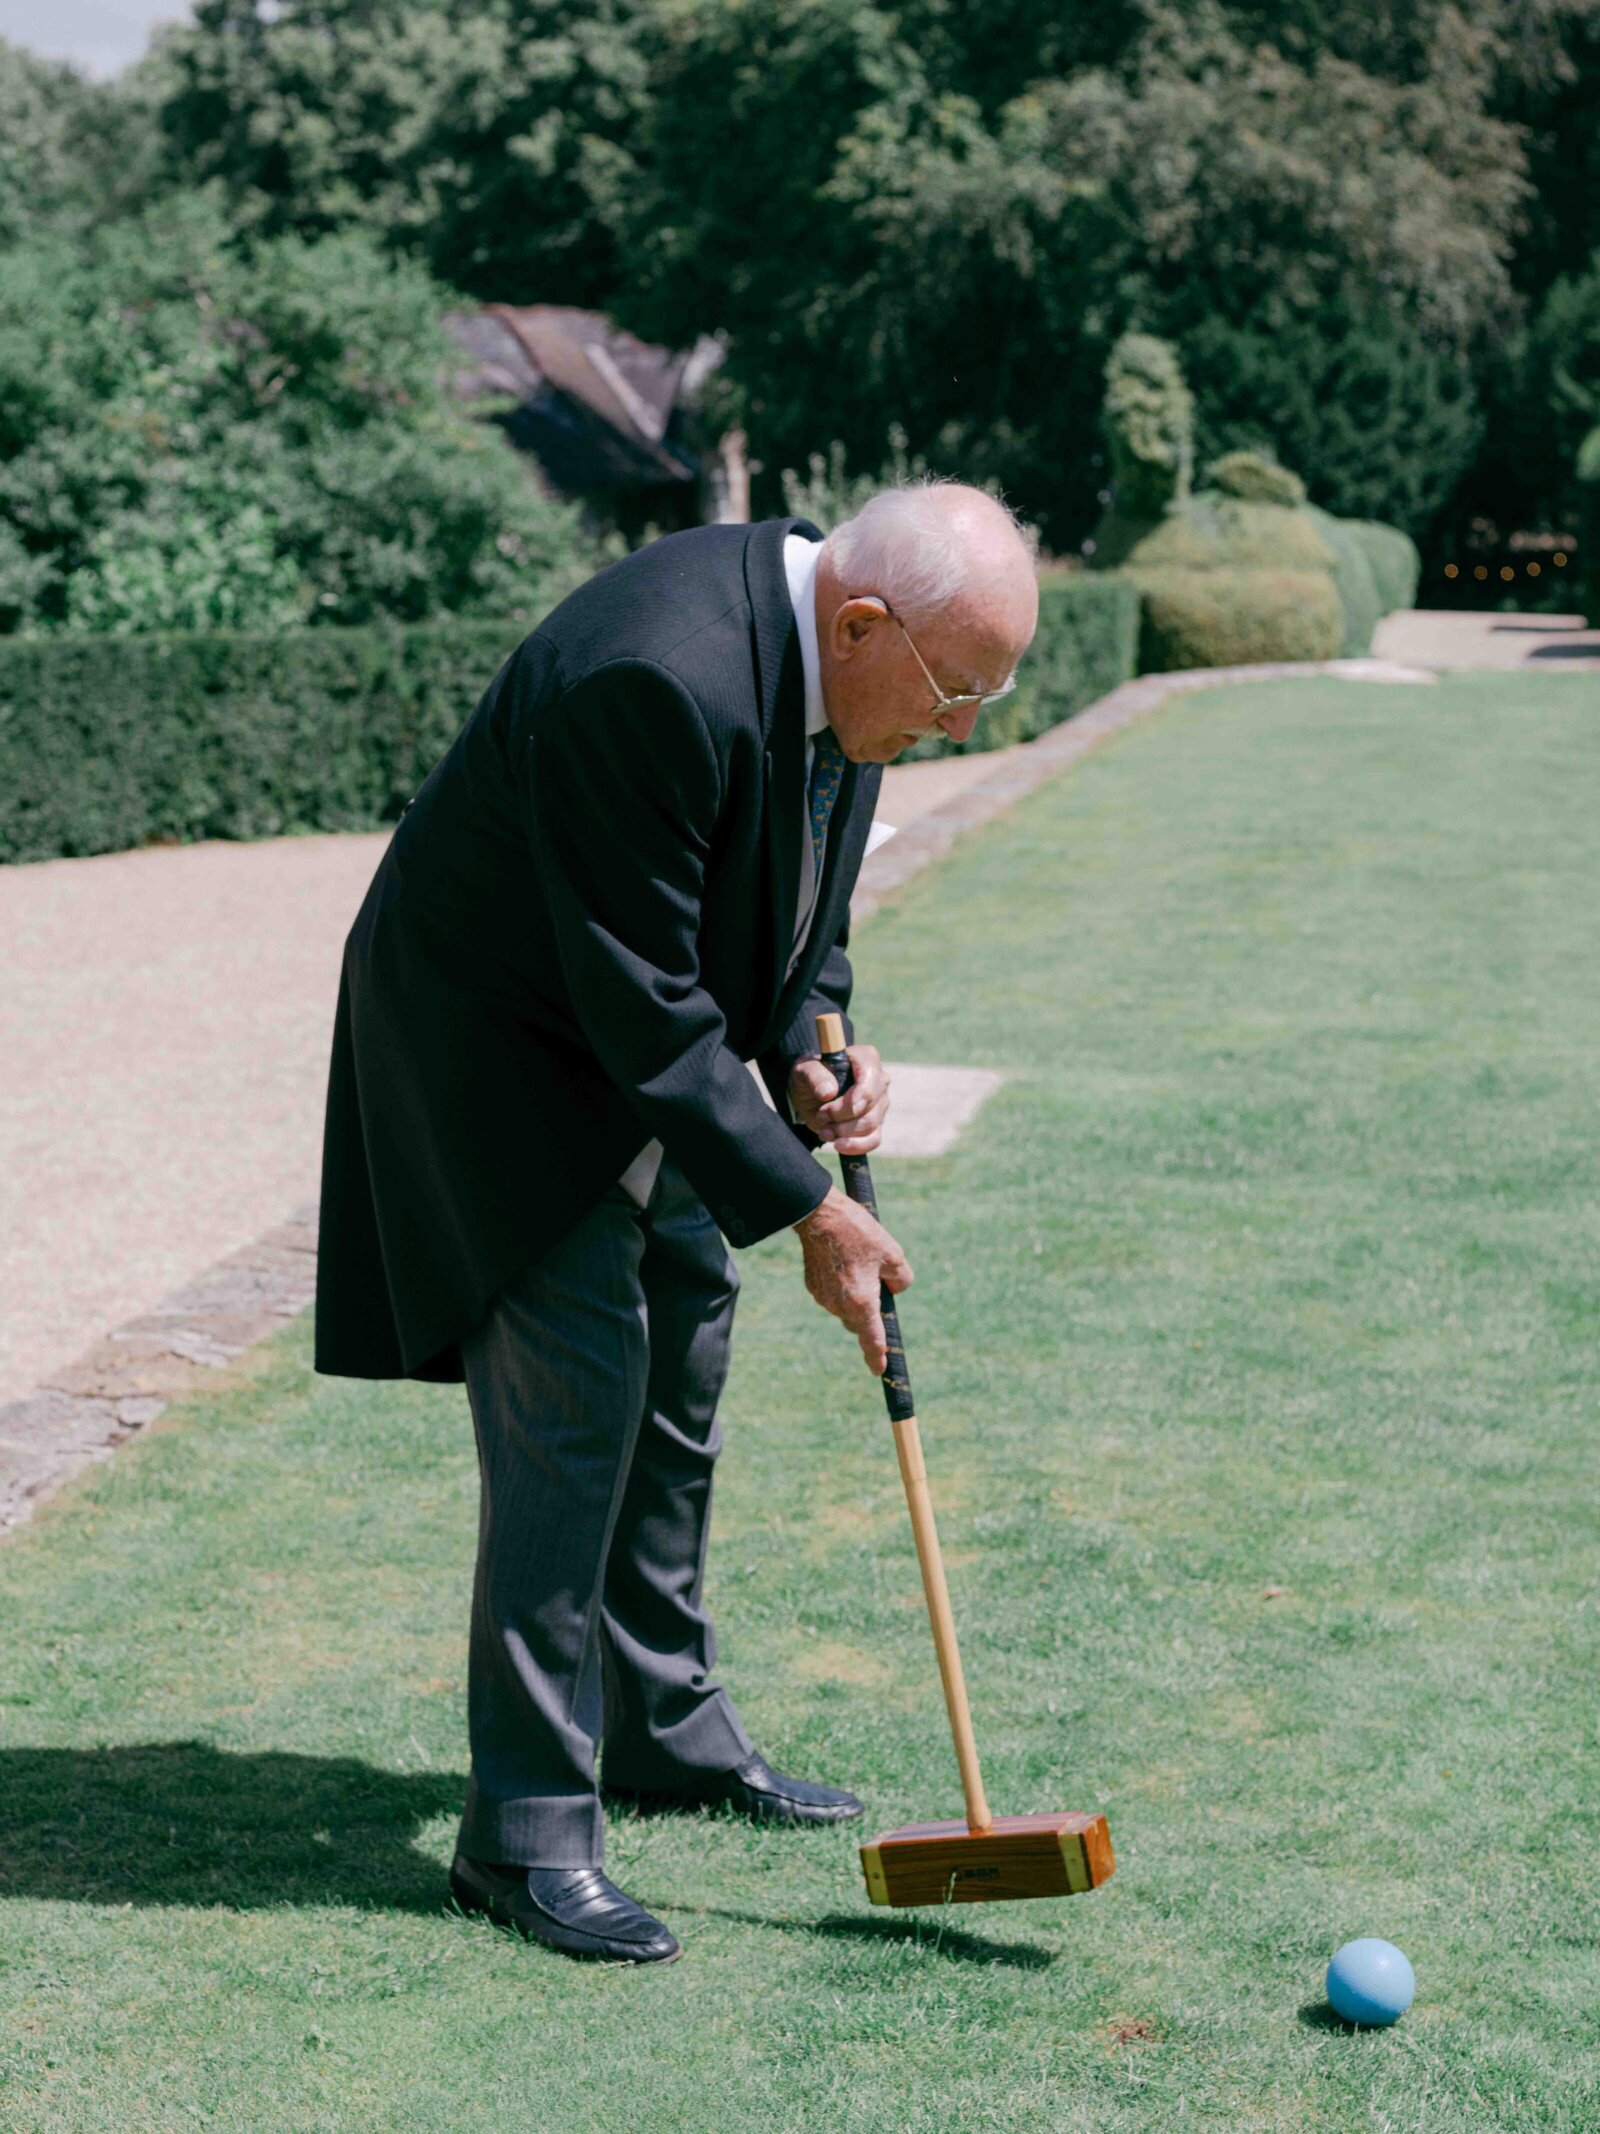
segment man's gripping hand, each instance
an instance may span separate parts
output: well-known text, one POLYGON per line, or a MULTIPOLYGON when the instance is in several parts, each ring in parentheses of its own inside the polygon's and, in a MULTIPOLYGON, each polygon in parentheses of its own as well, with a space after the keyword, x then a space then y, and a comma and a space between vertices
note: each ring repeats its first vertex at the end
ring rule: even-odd
POLYGON ((878 1147, 888 1106, 890 1082, 876 1047, 854 1044, 847 1049, 854 1076, 850 1088, 840 1095, 834 1076, 818 1057, 801 1058, 791 1068, 788 1094, 795 1119, 840 1155, 867 1155, 878 1147))
POLYGON ((823 1199, 795 1228, 803 1245, 806 1287, 814 1300, 856 1333, 868 1368, 881 1379, 889 1363, 880 1303, 880 1283, 897 1295, 912 1284, 913 1274, 894 1238, 869 1214, 832 1185, 823 1199))

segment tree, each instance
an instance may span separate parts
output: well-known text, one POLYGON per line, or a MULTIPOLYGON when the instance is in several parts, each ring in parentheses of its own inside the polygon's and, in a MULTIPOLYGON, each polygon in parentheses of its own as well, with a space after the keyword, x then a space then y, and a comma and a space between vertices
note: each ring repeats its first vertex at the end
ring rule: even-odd
POLYGON ((121 210, 151 178, 158 137, 151 76, 135 82, 105 84, 89 81, 64 64, 39 58, 0 39, 0 249, 46 231, 78 229, 121 210))
POLYGON ((502 301, 604 304, 623 275, 611 242, 610 204, 629 171, 628 141, 649 88, 639 29, 652 0, 282 0, 269 19, 253 0, 200 0, 192 23, 167 33, 161 56, 171 84, 161 108, 172 172, 181 183, 220 181, 236 223, 255 232, 313 237, 359 227, 388 249, 414 254, 455 289, 502 301))
POLYGON ((1465 357, 1431 346, 1421 332, 1380 313, 1333 304, 1268 329, 1219 317, 1199 321, 1182 336, 1182 358, 1200 409, 1198 451, 1205 459, 1239 446, 1269 445, 1285 463, 1304 469, 1313 500, 1338 516, 1386 519, 1418 536, 1426 529, 1473 464, 1483 438, 1484 418, 1471 365, 1465 357))
POLYGON ((877 465, 889 421, 942 471, 998 483, 1058 549, 1077 547, 1096 519, 1106 471, 1095 430, 1105 356, 1128 329, 1173 341, 1196 384, 1202 449, 1266 442, 1297 464, 1322 503, 1396 518, 1417 531, 1485 486, 1517 512, 1534 508, 1522 470, 1504 451, 1521 328, 1588 229, 1600 177, 1591 108, 1600 80, 1600 0, 1382 0, 1108 0, 1093 9, 1046 0, 903 0, 278 0, 201 0, 193 23, 162 43, 168 183, 216 180, 244 228, 313 238, 357 228, 458 288, 490 298, 594 304, 648 337, 681 346, 720 328, 730 341, 716 408, 750 435, 757 510, 779 508, 781 472, 836 439, 853 467, 877 465))
MULTIPOLYGON (((687 4, 656 64, 619 251, 629 270, 617 307, 627 324, 668 341, 712 321, 730 331, 729 386, 745 391, 745 422, 761 455, 797 459, 817 435, 840 436, 855 461, 870 459, 886 412, 897 413, 919 450, 945 440, 947 472, 995 471, 1056 546, 1075 546, 1094 519, 1104 478, 1090 454, 1105 354, 1125 326, 1185 343, 1208 321, 1272 338, 1336 313, 1377 323, 1399 348, 1417 350, 1407 391, 1414 402, 1437 364, 1448 401, 1453 371, 1507 329, 1516 309, 1504 261, 1523 194, 1515 130, 1490 117, 1491 54, 1448 8, 1435 9, 1420 79, 1384 80, 1326 48, 1295 56, 1242 38, 1223 8, 1147 6, 1126 18, 1131 41, 1109 61, 1030 78, 1038 54, 1020 37, 1006 98, 987 43, 987 106, 961 85, 986 31, 985 11, 946 11, 940 38, 912 47, 905 18, 828 0, 731 7, 687 4), (718 98, 719 153, 706 154, 701 115, 718 98)), ((1248 401, 1249 377, 1222 381, 1234 417, 1271 425, 1271 400, 1248 401)), ((1452 457, 1407 513, 1424 512, 1459 474, 1461 434, 1444 424, 1452 457)), ((1330 472, 1323 485, 1342 500, 1362 484, 1330 472)))
POLYGON ((589 540, 573 507, 547 498, 498 432, 467 420, 446 397, 450 351, 439 322, 444 295, 419 265, 385 260, 365 234, 268 239, 241 254, 215 197, 185 196, 78 240, 54 235, 12 249, 0 278, 0 629, 256 628, 472 613, 514 616, 548 605, 615 551, 589 540))

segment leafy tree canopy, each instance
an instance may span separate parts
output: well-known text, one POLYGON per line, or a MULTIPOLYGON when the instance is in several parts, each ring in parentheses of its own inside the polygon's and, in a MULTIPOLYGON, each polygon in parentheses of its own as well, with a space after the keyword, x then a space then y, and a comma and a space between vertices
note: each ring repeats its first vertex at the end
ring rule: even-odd
POLYGON ((548 501, 497 433, 465 419, 446 397, 450 351, 439 322, 443 293, 419 265, 385 258, 364 233, 268 239, 242 255, 215 196, 189 193, 80 238, 53 232, 13 247, 0 271, 0 629, 271 628, 306 621, 361 622, 386 614, 419 621, 444 612, 513 615, 545 606, 604 559, 567 505, 548 501))
POLYGON ((0 249, 46 230, 79 228, 116 212, 151 181, 156 154, 154 71, 112 84, 92 83, 64 64, 41 59, 0 39, 0 249))
POLYGON ((317 235, 357 226, 421 258, 449 285, 500 300, 605 304, 621 277, 609 235, 616 192, 625 183, 649 91, 648 23, 658 0, 281 0, 269 19, 253 0, 199 0, 193 23, 168 34, 160 50, 169 83, 161 113, 173 168, 186 179, 222 180, 240 225, 263 233, 317 235))
POLYGON ((722 407, 746 424, 767 474, 757 496, 776 507, 779 473, 837 437, 857 464, 876 464, 889 420, 968 477, 998 479, 1058 543, 1092 524, 1103 477, 1087 452, 1109 346, 1128 327, 1173 340, 1201 378, 1230 346, 1250 360, 1227 384, 1228 420, 1254 424, 1338 508, 1384 508, 1416 525, 1457 479, 1477 437, 1469 367, 1516 324, 1511 255, 1528 196, 1524 131, 1498 108, 1561 75, 1567 31, 1592 0, 1542 0, 1515 26, 1495 0, 1116 1, 1064 9, 1053 0, 915 0, 899 8, 833 0, 283 0, 269 23, 250 0, 202 0, 193 26, 168 39, 163 122, 177 169, 223 182, 253 228, 314 234, 359 225, 484 297, 603 304, 637 331, 678 345, 719 327, 732 337, 722 407), (1441 457, 1398 504, 1369 498, 1366 474, 1338 463, 1338 428, 1273 438, 1272 373, 1260 345, 1322 331, 1330 314, 1386 348, 1393 419, 1419 401, 1451 407, 1429 434, 1441 457))
POLYGON ((878 467, 889 423, 942 470, 1000 486, 1054 548, 1074 550, 1097 522, 1109 473, 1098 413, 1108 351, 1128 331, 1171 342, 1196 395, 1196 447, 1204 457, 1263 445, 1303 472, 1316 503, 1423 531, 1468 508, 1524 521, 1554 511, 1555 451, 1514 442, 1538 417, 1540 310, 1553 283, 1579 274, 1600 213, 1600 0, 1081 0, 384 0, 204 0, 117 92, 125 142, 86 185, 86 142, 115 139, 105 93, 17 57, 0 78, 17 182, 0 190, 0 245, 82 226, 93 202, 215 185, 232 227, 258 246, 358 238, 470 295, 599 306, 644 335, 679 345, 721 328, 730 347, 708 411, 749 431, 758 511, 782 508, 781 476, 837 441, 840 471, 878 467))

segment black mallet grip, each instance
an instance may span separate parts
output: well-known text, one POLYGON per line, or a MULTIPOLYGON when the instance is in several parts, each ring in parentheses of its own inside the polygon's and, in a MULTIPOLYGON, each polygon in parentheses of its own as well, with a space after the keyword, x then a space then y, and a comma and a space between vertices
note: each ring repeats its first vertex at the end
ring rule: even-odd
MULTIPOLYGON (((890 1421, 903 1423, 915 1413, 895 1299, 887 1286, 880 1286, 880 1308, 885 1330, 888 1364, 881 1381, 890 1421)), ((819 1051, 823 1064, 834 1074, 840 1094, 851 1088, 854 1073, 845 1047, 843 1019, 834 1013, 817 1016, 819 1051)), ((877 1220, 878 1212, 868 1159, 865 1155, 840 1154, 845 1194, 877 1220)))

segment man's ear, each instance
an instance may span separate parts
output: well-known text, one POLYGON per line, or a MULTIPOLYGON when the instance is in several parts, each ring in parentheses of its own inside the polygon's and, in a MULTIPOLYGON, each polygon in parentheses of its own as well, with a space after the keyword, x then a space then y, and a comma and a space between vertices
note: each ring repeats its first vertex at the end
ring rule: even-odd
POLYGON ((845 658, 867 641, 887 616, 887 609, 871 596, 859 595, 842 602, 830 622, 829 633, 836 655, 845 658))

